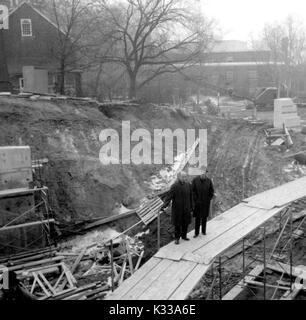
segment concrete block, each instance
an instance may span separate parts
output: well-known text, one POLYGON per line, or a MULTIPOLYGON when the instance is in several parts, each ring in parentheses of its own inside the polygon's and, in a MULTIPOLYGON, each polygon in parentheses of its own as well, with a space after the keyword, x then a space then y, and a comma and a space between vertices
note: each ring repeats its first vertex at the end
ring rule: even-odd
POLYGON ((288 129, 295 128, 299 128, 301 125, 301 118, 298 116, 297 111, 297 106, 293 103, 292 99, 286 98, 282 98, 284 99, 278 99, 274 100, 274 127, 277 128, 283 128, 283 123, 288 129))
POLYGON ((31 152, 30 147, 24 146, 26 147, 0 147, 0 190, 28 187, 29 183, 33 181, 32 173, 32 169, 31 152))

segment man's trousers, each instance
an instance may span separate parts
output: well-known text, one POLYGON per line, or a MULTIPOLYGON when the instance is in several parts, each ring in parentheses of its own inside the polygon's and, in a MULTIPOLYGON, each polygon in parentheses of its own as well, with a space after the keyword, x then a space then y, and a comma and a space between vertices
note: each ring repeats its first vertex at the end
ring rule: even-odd
POLYGON ((182 223, 184 224, 176 225, 175 228, 175 239, 179 240, 181 236, 183 239, 187 237, 188 225, 189 224, 182 223))
POLYGON ((199 235, 200 230, 200 226, 202 226, 202 233, 205 234, 206 234, 206 229, 207 221, 208 217, 203 217, 199 216, 201 217, 196 217, 195 220, 195 234, 198 235, 199 235))

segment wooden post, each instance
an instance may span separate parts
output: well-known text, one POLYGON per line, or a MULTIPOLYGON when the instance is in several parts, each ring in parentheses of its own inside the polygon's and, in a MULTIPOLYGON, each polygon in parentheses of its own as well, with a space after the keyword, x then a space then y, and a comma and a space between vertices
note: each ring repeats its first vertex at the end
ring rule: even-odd
POLYGON ((160 210, 158 211, 157 222, 157 245, 158 251, 159 251, 161 247, 160 236, 161 238, 160 231, 160 210))
POLYGON ((289 209, 290 219, 290 293, 292 293, 293 289, 293 275, 292 277, 293 269, 293 218, 292 211, 293 210, 289 209))
POLYGON ((264 291, 264 300, 266 300, 266 228, 264 225, 263 230, 263 262, 264 270, 263 268, 264 291))
POLYGON ((222 300, 222 258, 220 255, 219 260, 219 299, 222 300))
POLYGON ((114 290, 114 262, 113 245, 113 240, 110 240, 110 247, 111 263, 111 289, 113 293, 114 290))

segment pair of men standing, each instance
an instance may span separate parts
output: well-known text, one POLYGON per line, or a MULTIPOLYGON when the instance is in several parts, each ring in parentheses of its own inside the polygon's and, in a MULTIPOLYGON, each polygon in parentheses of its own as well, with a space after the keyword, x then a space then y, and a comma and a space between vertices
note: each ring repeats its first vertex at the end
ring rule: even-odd
POLYGON ((172 222, 175 228, 175 243, 179 244, 180 237, 184 240, 189 241, 187 237, 188 227, 191 222, 192 217, 191 216, 192 212, 195 219, 195 238, 199 236, 200 230, 200 226, 202 226, 202 234, 206 236, 206 224, 210 209, 210 203, 214 195, 214 189, 212 181, 207 176, 207 169, 203 168, 203 174, 195 178, 191 184, 187 181, 187 177, 185 173, 180 173, 176 182, 172 186, 170 190, 168 200, 172 200, 172 222))

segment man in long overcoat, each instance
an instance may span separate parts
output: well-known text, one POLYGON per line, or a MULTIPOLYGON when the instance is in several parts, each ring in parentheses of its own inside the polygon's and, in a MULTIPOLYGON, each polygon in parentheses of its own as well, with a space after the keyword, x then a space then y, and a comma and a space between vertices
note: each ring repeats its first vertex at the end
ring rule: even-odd
POLYGON ((206 236, 206 232, 207 218, 209 217, 210 205, 212 199, 214 195, 214 188, 212 180, 207 177, 207 168, 205 167, 201 169, 203 170, 203 174, 194 178, 192 184, 192 188, 194 205, 194 209, 193 214, 195 218, 195 233, 194 238, 198 237, 200 231, 200 227, 202 224, 202 234, 206 236))
POLYGON ((172 200, 172 223, 175 228, 175 243, 179 244, 180 237, 181 238, 186 241, 190 241, 187 237, 188 227, 191 222, 193 205, 192 198, 192 193, 191 184, 187 180, 185 173, 179 173, 177 180, 172 186, 168 196, 166 202, 172 200))

